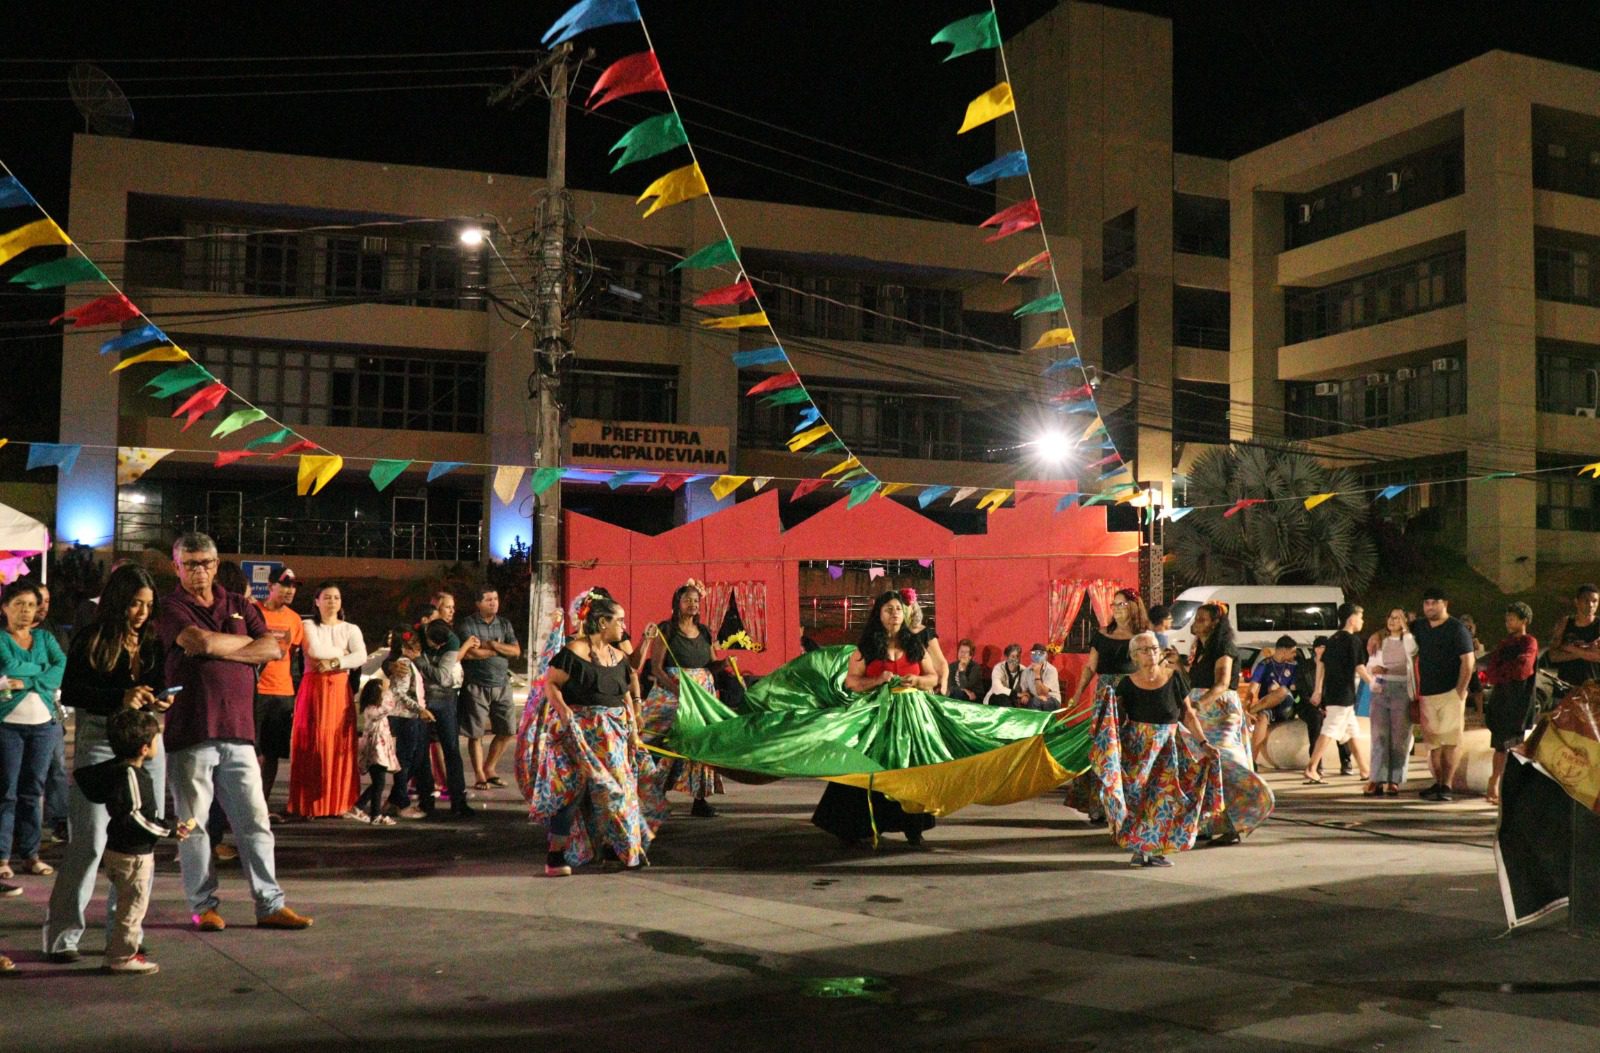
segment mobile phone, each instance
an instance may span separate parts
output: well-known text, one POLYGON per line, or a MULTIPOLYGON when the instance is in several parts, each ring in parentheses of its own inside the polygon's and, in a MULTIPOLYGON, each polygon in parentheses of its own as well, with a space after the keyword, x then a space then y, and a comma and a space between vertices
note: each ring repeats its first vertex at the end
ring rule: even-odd
POLYGON ((158 694, 157 698, 167 699, 171 699, 184 690, 183 685, 176 685, 167 688, 158 694))

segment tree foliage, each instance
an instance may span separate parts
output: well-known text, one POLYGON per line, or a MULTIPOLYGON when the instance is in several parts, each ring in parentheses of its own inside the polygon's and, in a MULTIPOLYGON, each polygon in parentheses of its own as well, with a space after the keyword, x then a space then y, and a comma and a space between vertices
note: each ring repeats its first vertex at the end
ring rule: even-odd
POLYGON ((1175 575, 1181 585, 1238 584, 1316 584, 1341 586, 1347 594, 1363 590, 1374 577, 1378 555, 1368 525, 1371 504, 1361 495, 1350 494, 1360 483, 1348 469, 1328 467, 1298 446, 1270 450, 1253 446, 1232 446, 1208 451, 1198 459, 1188 481, 1187 504, 1196 509, 1170 527, 1167 547, 1174 557, 1175 575), (1268 503, 1248 507, 1228 519, 1223 515, 1235 502, 1248 498, 1265 498, 1268 503), (1342 493, 1310 510, 1298 499, 1329 492, 1342 493))

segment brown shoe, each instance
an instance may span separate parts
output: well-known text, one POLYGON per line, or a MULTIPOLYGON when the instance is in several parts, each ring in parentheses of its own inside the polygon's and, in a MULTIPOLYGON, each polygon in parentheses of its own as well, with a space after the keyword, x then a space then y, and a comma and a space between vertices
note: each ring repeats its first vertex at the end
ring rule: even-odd
POLYGON ((408 820, 421 819, 426 817, 427 813, 414 805, 400 810, 396 814, 399 818, 408 820))
POLYGON ((225 842, 219 842, 214 848, 214 853, 215 859, 219 862, 229 862, 237 860, 239 856, 238 849, 234 846, 225 842))
POLYGON ((205 932, 218 932, 226 929, 226 922, 215 909, 209 909, 200 913, 193 915, 192 919, 198 930, 205 932))
POLYGON ((313 923, 313 918, 303 916, 285 906, 266 916, 258 918, 257 923, 258 927, 289 930, 301 930, 311 927, 313 923))

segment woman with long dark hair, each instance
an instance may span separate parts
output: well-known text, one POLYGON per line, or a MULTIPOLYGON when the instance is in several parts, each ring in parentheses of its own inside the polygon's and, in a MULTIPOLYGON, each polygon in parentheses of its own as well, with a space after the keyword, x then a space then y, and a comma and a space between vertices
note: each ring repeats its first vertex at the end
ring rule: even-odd
MULTIPOLYGON (((1110 623, 1097 629, 1091 639, 1088 657, 1071 696, 1062 701, 1069 710, 1076 705, 1090 681, 1094 681, 1093 703, 1095 718, 1104 710, 1111 692, 1123 678, 1134 671, 1135 665, 1130 654, 1130 643, 1135 636, 1150 630, 1147 610, 1138 593, 1126 587, 1114 592, 1111 608, 1112 618, 1110 623)), ((1091 823, 1098 823, 1104 816, 1096 774, 1090 770, 1068 784, 1064 804, 1084 813, 1091 823)))
MULTIPOLYGON (((77 631, 69 647, 62 685, 62 702, 75 711, 74 768, 81 768, 113 759, 107 731, 108 718, 123 709, 165 712, 174 699, 164 695, 164 654, 155 630, 155 584, 148 572, 136 565, 124 565, 112 573, 95 608, 95 620, 77 631)), ((52 889, 44 931, 44 947, 52 962, 69 963, 79 959, 77 945, 86 926, 85 911, 94 891, 97 870, 106 845, 109 816, 104 805, 90 802, 74 783, 69 792, 69 843, 52 889)), ((157 814, 164 814, 166 754, 156 739, 157 752, 144 763, 158 792, 157 814)), ((107 922, 115 913, 115 888, 107 905, 107 922)))
POLYGON ((1274 808, 1273 792, 1255 772, 1250 741, 1245 732, 1245 715, 1237 690, 1240 676, 1240 657, 1225 606, 1210 602, 1197 610, 1193 623, 1196 644, 1190 670, 1191 684, 1189 702, 1201 725, 1207 742, 1220 753, 1225 810, 1221 815, 1209 817, 1200 834, 1220 845, 1235 844, 1264 822, 1274 808))
POLYGON ((304 621, 305 637, 303 648, 306 666, 296 702, 291 741, 291 763, 288 812, 302 818, 337 816, 359 820, 365 816, 354 807, 360 792, 357 759, 356 712, 352 704, 349 670, 361 668, 368 656, 360 628, 344 618, 341 586, 336 582, 324 582, 314 590, 316 613, 304 621))
MULTIPOLYGON (((700 585, 692 579, 672 592, 672 616, 657 627, 662 646, 651 660, 654 686, 642 703, 640 713, 640 732, 646 742, 659 745, 671 728, 677 715, 681 680, 689 678, 715 698, 718 694, 711 667, 716 659, 714 633, 698 618, 703 597, 700 585)), ((704 818, 716 816, 706 797, 724 792, 721 776, 712 766, 673 759, 660 762, 658 769, 662 793, 673 789, 693 795, 692 816, 704 818)))
MULTIPOLYGON (((888 591, 877 597, 856 649, 850 656, 844 685, 850 692, 865 693, 887 686, 931 692, 936 689, 939 677, 918 636, 906 624, 906 608, 899 593, 888 591)), ((898 803, 881 793, 830 782, 811 817, 814 825, 835 835, 848 846, 870 838, 876 833, 903 832, 911 845, 921 844, 923 833, 936 824, 932 815, 905 812, 898 803)))

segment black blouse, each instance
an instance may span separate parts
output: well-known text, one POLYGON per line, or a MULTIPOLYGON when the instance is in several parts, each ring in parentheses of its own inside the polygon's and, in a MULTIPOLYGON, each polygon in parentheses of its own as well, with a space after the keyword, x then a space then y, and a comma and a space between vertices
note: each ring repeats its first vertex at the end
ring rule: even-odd
POLYGON ((698 625, 699 634, 694 637, 682 636, 675 622, 664 622, 659 629, 667 649, 665 660, 666 666, 684 669, 703 669, 712 665, 712 647, 710 630, 703 625, 698 625))
POLYGON ((122 709, 125 693, 137 685, 144 685, 158 693, 165 688, 164 662, 161 645, 154 632, 147 633, 140 652, 140 675, 136 678, 132 673, 130 656, 125 649, 119 648, 117 662, 109 673, 100 672, 90 661, 90 645, 94 633, 89 629, 78 633, 70 643, 62 684, 62 704, 99 716, 109 716, 122 709))
POLYGON ((551 662, 551 667, 567 673, 568 681, 560 686, 562 697, 569 707, 585 707, 589 706, 622 707, 631 682, 629 666, 624 659, 613 666, 603 666, 580 657, 569 649, 563 648, 551 662))
POLYGON ((1177 724, 1182 718, 1183 712, 1180 683, 1175 675, 1159 688, 1147 689, 1139 686, 1129 677, 1124 677, 1116 687, 1116 696, 1125 718, 1136 722, 1154 724, 1177 724))
POLYGON ((1097 656, 1096 676, 1128 674, 1134 671, 1130 653, 1131 639, 1117 639, 1097 631, 1092 638, 1090 646, 1097 656))
POLYGON ((1241 676, 1239 652, 1235 644, 1231 629, 1225 626, 1218 626, 1192 660, 1190 671, 1191 687, 1198 689, 1211 689, 1215 684, 1215 668, 1217 661, 1224 657, 1232 658, 1228 691, 1237 689, 1241 676))

